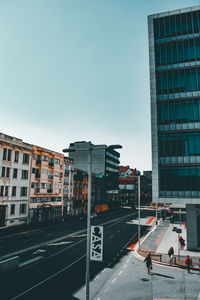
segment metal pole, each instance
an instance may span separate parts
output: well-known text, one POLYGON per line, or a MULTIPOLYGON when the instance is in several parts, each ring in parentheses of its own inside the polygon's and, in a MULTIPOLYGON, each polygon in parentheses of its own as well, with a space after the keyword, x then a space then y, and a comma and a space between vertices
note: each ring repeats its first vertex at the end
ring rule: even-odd
POLYGON ((88 198, 87 217, 87 241, 86 266, 86 300, 89 300, 89 288, 90 272, 89 267, 90 269, 90 234, 91 236, 90 227, 90 221, 91 203, 91 151, 92 153, 91 144, 89 148, 88 161, 88 198))
POLYGON ((138 176, 138 235, 139 249, 140 251, 140 238, 141 234, 140 229, 140 176, 138 176))
POLYGON ((156 201, 156 226, 158 223, 158 205, 156 201))

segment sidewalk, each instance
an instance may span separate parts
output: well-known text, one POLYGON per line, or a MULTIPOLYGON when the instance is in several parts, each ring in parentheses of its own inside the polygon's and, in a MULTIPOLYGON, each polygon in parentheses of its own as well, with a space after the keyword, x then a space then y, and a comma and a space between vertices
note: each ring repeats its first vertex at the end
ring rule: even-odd
POLYGON ((152 228, 149 234, 142 239, 141 243, 140 252, 138 249, 138 254, 145 256, 149 252, 151 252, 152 259, 158 261, 156 262, 162 263, 169 264, 168 251, 170 247, 174 247, 174 258, 173 265, 183 267, 186 256, 189 255, 192 259, 193 264, 194 268, 198 266, 198 261, 200 257, 200 252, 191 251, 187 250, 186 228, 185 228, 184 224, 170 224, 169 220, 166 220, 164 223, 161 219, 156 227, 152 228), (175 230, 174 232, 172 227, 176 227, 182 230, 181 236, 182 236, 186 243, 185 247, 181 248, 178 239, 178 235, 175 230), (180 253, 178 252, 180 247, 180 253))
MULTIPOLYGON (((164 299, 162 281, 163 277, 173 278, 174 271, 178 280, 176 288, 180 293, 181 295, 185 293, 182 285, 182 274, 178 269, 185 269, 184 262, 186 256, 189 254, 193 261, 193 266, 197 267, 197 262, 200 257, 200 253, 186 250, 184 249, 180 250, 180 259, 178 259, 178 234, 172 230, 174 226, 182 229, 182 236, 186 241, 186 230, 184 225, 172 224, 171 225, 168 220, 164 222, 159 220, 157 227, 154 221, 154 224, 151 229, 141 240, 140 247, 140 252, 138 249, 138 242, 134 249, 126 248, 134 251, 130 251, 120 259, 119 263, 115 265, 114 269, 106 268, 100 273, 90 282, 91 290, 90 298, 94 300, 123 299, 135 299, 139 300, 160 299, 160 297, 152 297, 152 287, 150 281, 149 275, 146 275, 146 270, 143 261, 147 252, 151 252, 154 274, 159 276, 157 276, 153 283, 156 287, 154 293, 160 293, 163 295, 162 299, 164 299), (169 262, 168 251, 171 246, 174 246, 175 257, 177 257, 176 264, 170 265, 169 262), (163 275, 159 271, 159 267, 163 266, 165 270, 163 275), (107 281, 103 283, 104 279, 102 274, 107 274, 107 281), (168 277, 166 274, 166 266, 168 269, 168 277), (147 282, 144 287, 144 281, 147 282), (149 294, 146 292, 149 288, 149 294)), ((199 275, 199 271, 195 267, 191 276, 186 279, 191 283, 185 288, 187 289, 193 283, 194 285, 193 290, 199 290, 195 292, 197 296, 188 299, 200 299, 199 286, 199 275)), ((85 299, 85 286, 75 293, 73 299, 85 299)), ((165 299, 174 299, 173 295, 175 291, 172 289, 165 291, 165 299)), ((183 299, 181 296, 176 299, 183 299)), ((186 271, 184 276, 188 276, 186 271)), ((147 224, 145 219, 144 224, 147 224)))

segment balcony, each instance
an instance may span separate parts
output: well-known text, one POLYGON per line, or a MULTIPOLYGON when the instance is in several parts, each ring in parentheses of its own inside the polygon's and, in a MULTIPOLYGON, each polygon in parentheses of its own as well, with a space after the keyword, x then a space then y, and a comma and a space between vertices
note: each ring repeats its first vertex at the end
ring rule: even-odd
POLYGON ((35 193, 40 193, 40 188, 35 188, 35 193))
POLYGON ((41 165, 41 159, 37 159, 36 161, 36 165, 41 165))
POLYGON ((48 179, 51 180, 53 180, 53 175, 48 175, 48 179))
POLYGON ((49 167, 54 167, 54 162, 49 162, 48 166, 49 164, 49 167))
POLYGON ((40 174, 36 173, 35 176, 36 179, 40 179, 40 174))
POLYGON ((47 193, 53 193, 53 190, 51 189, 47 189, 47 193))

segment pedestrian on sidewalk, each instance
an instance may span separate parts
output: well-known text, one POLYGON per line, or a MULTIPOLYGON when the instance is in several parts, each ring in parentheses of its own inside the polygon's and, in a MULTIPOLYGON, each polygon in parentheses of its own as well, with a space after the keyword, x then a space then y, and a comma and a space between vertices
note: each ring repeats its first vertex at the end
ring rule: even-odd
POLYGON ((199 274, 200 272, 200 258, 198 262, 199 274))
POLYGON ((149 252, 148 254, 144 260, 145 263, 146 261, 146 265, 148 274, 150 273, 150 269, 152 269, 152 265, 151 256, 149 252))
POLYGON ((169 251, 168 252, 169 260, 170 266, 172 264, 173 260, 174 251, 173 247, 170 247, 169 251))
POLYGON ((187 268, 188 273, 190 273, 190 269, 192 265, 192 260, 189 256, 188 254, 185 260, 186 270, 187 268))

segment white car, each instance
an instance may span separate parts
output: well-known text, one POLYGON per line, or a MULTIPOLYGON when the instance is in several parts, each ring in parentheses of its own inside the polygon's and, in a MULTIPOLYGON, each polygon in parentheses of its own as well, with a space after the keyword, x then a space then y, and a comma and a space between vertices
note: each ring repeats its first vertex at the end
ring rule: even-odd
POLYGON ((91 213, 90 216, 91 219, 95 218, 96 216, 97 218, 97 214, 95 213, 91 213))

